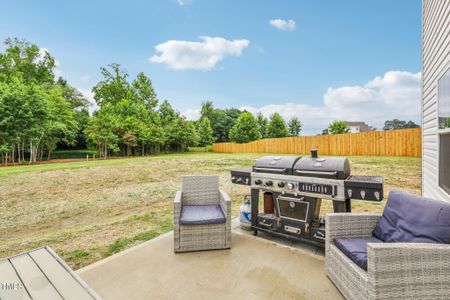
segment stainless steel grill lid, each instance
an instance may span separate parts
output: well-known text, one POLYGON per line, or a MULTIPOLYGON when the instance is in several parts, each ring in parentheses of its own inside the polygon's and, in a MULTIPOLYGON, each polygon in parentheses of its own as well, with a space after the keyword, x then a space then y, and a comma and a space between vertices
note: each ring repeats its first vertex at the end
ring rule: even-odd
POLYGON ((344 157, 317 157, 317 152, 313 153, 312 157, 304 157, 299 160, 295 165, 293 169, 293 175, 301 176, 316 177, 325 178, 342 179, 347 179, 350 175, 350 165, 348 159, 344 157))
POLYGON ((256 172, 267 173, 280 174, 293 175, 293 167, 300 157, 294 156, 264 156, 256 161, 253 167, 253 171, 256 172))

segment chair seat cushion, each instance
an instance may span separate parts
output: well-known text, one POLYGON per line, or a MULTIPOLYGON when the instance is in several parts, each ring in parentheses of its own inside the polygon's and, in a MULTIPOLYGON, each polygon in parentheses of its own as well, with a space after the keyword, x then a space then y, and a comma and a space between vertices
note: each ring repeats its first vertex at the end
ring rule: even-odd
POLYGON ((373 231, 373 235, 386 242, 405 242, 428 243, 450 243, 450 203, 426 198, 418 197, 398 190, 390 191, 388 200, 381 219, 373 231))
POLYGON ((335 246, 341 251, 351 260, 360 267, 365 270, 367 270, 367 243, 382 243, 384 242, 375 237, 367 237, 365 238, 338 238, 334 240, 335 246))
POLYGON ((214 224, 225 223, 226 219, 220 206, 221 205, 184 205, 181 207, 180 222, 181 225, 191 225, 210 224, 214 224))

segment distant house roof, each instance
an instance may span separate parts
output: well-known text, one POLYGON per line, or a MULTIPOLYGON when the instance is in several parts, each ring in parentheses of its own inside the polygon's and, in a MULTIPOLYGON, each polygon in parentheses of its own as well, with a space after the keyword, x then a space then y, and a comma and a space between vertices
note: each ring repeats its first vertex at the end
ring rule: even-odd
MULTIPOLYGON (((359 130, 356 132, 366 132, 374 130, 374 128, 373 127, 368 125, 364 122, 360 121, 348 121, 346 122, 348 127, 359 127, 359 130)), ((355 132, 357 131, 353 131, 351 132, 355 132)))

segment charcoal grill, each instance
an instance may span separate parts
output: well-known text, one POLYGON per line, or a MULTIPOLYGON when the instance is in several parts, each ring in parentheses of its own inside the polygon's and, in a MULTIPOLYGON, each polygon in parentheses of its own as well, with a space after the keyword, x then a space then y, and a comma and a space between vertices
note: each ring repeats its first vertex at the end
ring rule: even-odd
POLYGON ((320 215, 321 199, 332 200, 334 212, 351 212, 351 199, 356 199, 368 201, 381 201, 383 197, 383 178, 379 176, 367 176, 351 175, 350 164, 346 157, 319 157, 317 150, 313 149, 310 156, 301 157, 293 156, 263 156, 255 162, 251 169, 231 170, 231 181, 236 184, 247 185, 251 187, 251 220, 255 235, 260 231, 308 242, 324 245, 325 237, 325 225, 324 220, 320 215), (272 195, 275 209, 273 213, 259 213, 259 198, 260 192, 265 193, 265 197, 272 195))

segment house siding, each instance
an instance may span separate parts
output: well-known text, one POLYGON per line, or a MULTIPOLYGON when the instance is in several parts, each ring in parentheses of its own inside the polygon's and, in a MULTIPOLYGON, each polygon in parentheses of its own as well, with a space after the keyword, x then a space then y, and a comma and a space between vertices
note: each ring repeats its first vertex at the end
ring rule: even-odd
POLYGON ((423 196, 443 200, 450 201, 450 195, 443 191, 439 186, 439 166, 438 123, 438 101, 437 86, 438 80, 450 67, 450 0, 423 0, 422 5, 422 137, 422 192, 423 196))

